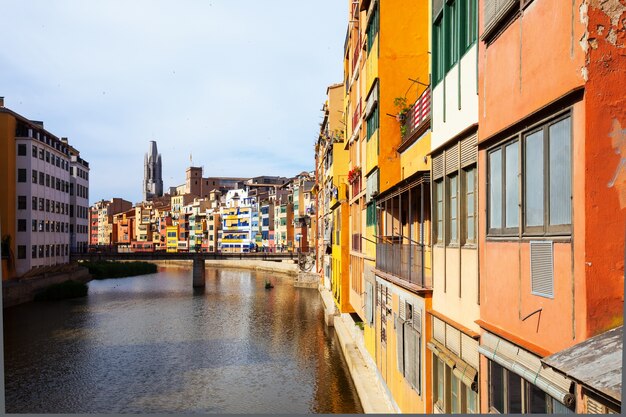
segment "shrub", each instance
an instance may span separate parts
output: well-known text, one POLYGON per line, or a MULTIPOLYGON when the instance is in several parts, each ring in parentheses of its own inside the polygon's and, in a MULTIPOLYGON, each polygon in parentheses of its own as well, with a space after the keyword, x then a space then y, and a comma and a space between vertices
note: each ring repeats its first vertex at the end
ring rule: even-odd
POLYGON ((88 268, 89 272, 94 279, 118 278, 141 275, 153 273, 157 273, 157 265, 152 263, 136 261, 132 262, 99 261, 97 262, 83 262, 82 265, 88 268))
POLYGON ((88 292, 88 286, 83 283, 71 280, 56 284, 51 285, 35 295, 35 301, 60 300, 63 299, 74 298, 86 296, 88 292))

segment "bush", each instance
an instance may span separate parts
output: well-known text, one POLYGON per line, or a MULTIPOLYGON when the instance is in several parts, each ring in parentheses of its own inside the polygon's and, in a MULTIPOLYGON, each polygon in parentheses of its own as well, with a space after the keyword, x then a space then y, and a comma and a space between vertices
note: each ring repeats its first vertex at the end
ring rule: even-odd
POLYGON ((152 263, 136 261, 132 262, 99 261, 97 262, 84 262, 80 265, 87 267, 90 273, 94 279, 98 279, 117 278, 133 276, 148 274, 157 272, 157 265, 152 263))
POLYGON ((46 288, 42 291, 36 294, 34 298, 37 301, 59 300, 64 299, 82 297, 87 295, 88 291, 88 286, 83 283, 71 280, 69 280, 58 284, 54 284, 46 288))

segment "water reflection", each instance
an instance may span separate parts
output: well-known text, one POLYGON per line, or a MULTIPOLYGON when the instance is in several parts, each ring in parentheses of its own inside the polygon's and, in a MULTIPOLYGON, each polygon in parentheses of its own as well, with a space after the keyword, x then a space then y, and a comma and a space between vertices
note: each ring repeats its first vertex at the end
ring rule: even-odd
POLYGON ((289 279, 267 273, 233 270, 207 270, 207 287, 200 293, 192 291, 190 270, 168 266, 151 275, 115 280, 94 281, 90 283, 89 295, 86 299, 24 305, 4 310, 6 412, 57 413, 183 412, 222 413, 361 413, 362 409, 332 330, 324 327, 321 302, 315 290, 293 288, 289 279), (264 288, 265 279, 270 279, 276 288, 269 290, 264 288))

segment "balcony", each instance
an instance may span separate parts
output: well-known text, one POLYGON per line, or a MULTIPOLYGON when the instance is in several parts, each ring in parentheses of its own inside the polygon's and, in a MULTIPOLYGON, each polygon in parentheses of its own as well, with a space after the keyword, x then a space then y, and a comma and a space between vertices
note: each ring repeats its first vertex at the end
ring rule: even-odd
POLYGON ((402 141, 403 143, 412 138, 414 134, 418 131, 430 120, 431 104, 431 97, 430 88, 427 88, 416 101, 412 107, 408 111, 402 125, 402 141))
POLYGON ((423 253, 423 245, 419 244, 379 243, 376 246, 376 269, 394 276, 400 280, 415 285, 424 289, 432 289, 432 278, 424 278, 423 253))
POLYGON ((358 103, 355 107, 352 117, 352 131, 354 132, 360 120, 361 116, 361 102, 359 98, 358 103))

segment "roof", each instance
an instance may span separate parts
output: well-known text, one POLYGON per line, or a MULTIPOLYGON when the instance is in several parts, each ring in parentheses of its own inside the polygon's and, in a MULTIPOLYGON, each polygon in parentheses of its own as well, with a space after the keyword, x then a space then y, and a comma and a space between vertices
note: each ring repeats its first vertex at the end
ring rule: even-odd
POLYGON ((587 387, 621 402, 622 362, 623 338, 623 326, 618 327, 542 359, 542 363, 587 387))

